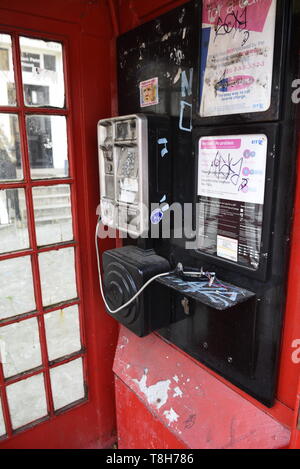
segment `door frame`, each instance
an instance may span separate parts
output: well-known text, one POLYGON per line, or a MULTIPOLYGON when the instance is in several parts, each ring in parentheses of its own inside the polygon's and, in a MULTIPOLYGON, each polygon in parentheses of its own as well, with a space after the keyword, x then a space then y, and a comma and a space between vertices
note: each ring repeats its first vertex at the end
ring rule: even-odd
MULTIPOLYGON (((57 20, 1 9, 1 32, 6 33, 11 32, 37 38, 62 42, 65 48, 65 69, 66 95, 70 110, 68 137, 70 152, 74 157, 70 162, 71 172, 76 182, 73 205, 77 213, 77 223, 74 223, 74 235, 80 241, 77 247, 79 254, 77 265, 78 288, 84 314, 85 343, 87 356, 85 373, 88 378, 88 400, 66 411, 56 413, 49 419, 20 432, 16 431, 7 438, 0 441, 0 449, 15 448, 56 448, 99 448, 110 447, 115 440, 115 410, 112 366, 117 336, 117 327, 114 321, 107 316, 99 293, 96 260, 94 252, 94 234, 96 223, 96 210, 99 200, 98 166, 97 159, 96 126, 99 119, 110 115, 110 95, 104 99, 105 93, 96 93, 97 99, 88 99, 93 85, 97 84, 104 90, 110 89, 110 67, 103 67, 105 74, 99 68, 99 63, 111 56, 103 52, 111 47, 111 38, 84 34, 83 36, 80 24, 57 20), (95 61, 90 59, 97 56, 95 61)), ((102 250, 115 246, 115 240, 102 240, 102 250)), ((51 110, 51 114, 55 114, 55 110, 51 110)))

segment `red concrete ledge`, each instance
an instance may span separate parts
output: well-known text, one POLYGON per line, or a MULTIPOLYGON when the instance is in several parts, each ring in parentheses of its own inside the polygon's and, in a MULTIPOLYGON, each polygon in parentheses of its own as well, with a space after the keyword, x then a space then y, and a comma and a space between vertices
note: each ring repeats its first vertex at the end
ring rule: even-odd
POLYGON ((137 337, 125 328, 121 327, 114 365, 114 372, 117 377, 116 384, 117 413, 120 448, 137 449, 147 448, 168 449, 186 448, 195 449, 277 449, 289 446, 290 432, 287 428, 238 394, 194 362, 154 334, 141 339, 137 337))

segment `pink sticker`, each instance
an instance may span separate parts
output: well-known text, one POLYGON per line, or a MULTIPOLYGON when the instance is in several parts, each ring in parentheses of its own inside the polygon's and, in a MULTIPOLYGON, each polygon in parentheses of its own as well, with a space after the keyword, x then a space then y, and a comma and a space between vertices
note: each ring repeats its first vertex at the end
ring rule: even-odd
POLYGON ((214 25, 218 28, 219 32, 225 34, 233 29, 239 29, 251 31, 262 32, 273 0, 204 0, 203 9, 203 23, 214 25))
POLYGON ((201 149, 216 149, 218 150, 237 149, 241 148, 241 139, 211 139, 209 140, 201 139, 201 149))

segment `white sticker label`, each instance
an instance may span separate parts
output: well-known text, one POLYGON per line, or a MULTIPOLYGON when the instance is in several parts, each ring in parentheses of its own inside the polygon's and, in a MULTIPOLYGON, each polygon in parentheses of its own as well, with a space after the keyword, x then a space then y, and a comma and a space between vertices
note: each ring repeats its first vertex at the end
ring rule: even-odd
POLYGON ((238 261, 238 242, 237 240, 221 236, 217 236, 217 256, 236 262, 238 261))

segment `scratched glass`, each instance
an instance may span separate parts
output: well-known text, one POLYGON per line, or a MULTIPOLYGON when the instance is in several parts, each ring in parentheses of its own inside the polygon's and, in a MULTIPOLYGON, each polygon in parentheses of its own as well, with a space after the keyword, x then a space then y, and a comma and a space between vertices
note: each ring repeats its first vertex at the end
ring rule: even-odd
POLYGON ((13 429, 16 429, 47 416, 47 406, 44 382, 44 378, 42 374, 37 375, 7 386, 7 395, 11 420, 12 422, 13 429))
POLYGON ((16 106, 16 92, 13 61, 12 52, 12 43, 10 35, 4 34, 0 34, 0 105, 7 106, 16 106))
POLYGON ((26 125, 31 174, 32 179, 41 179, 64 178, 69 176, 68 154, 67 127, 66 119, 64 116, 34 115, 28 115, 26 118, 26 125))
POLYGON ((51 245, 49 244, 60 243, 73 240, 71 201, 70 186, 68 185, 53 185, 55 186, 39 187, 33 188, 33 195, 35 222, 38 246, 51 245))
POLYGON ((28 371, 42 365, 41 350, 40 345, 38 324, 36 318, 32 318, 27 320, 1 327, 0 330, 0 339, 4 355, 2 358, 3 370, 5 378, 7 378, 18 374, 22 372, 28 371))
POLYGON ((27 223, 27 214, 25 194, 25 189, 9 189, 7 190, 0 190, 0 253, 6 253, 25 249, 29 248, 29 239, 27 223))
POLYGON ((14 114, 1 113, 0 116, 0 182, 18 181, 23 179, 22 161, 20 143, 20 136, 18 116, 14 114))
POLYGON ((66 248, 56 251, 51 251, 39 254, 39 261, 41 281, 43 304, 45 306, 49 306, 69 300, 77 298, 77 293, 75 269, 75 257, 74 248, 66 248))
POLYGON ((36 309, 32 273, 31 261, 30 256, 25 256, 27 257, 16 258, 0 261, 0 319, 9 318, 25 313, 34 311, 36 309))
POLYGON ((83 360, 80 358, 65 364, 54 368, 50 370, 51 385, 55 410, 57 410, 79 401, 85 398, 85 390, 83 372, 83 360))
POLYGON ((80 327, 78 305, 73 306, 49 313, 44 315, 49 360, 51 361, 72 354, 81 350, 80 327))
POLYGON ((50 107, 63 108, 65 105, 65 90, 64 81, 63 58, 63 51, 62 44, 55 42, 29 38, 25 37, 20 37, 22 74, 23 82, 24 99, 26 106, 43 107, 50 107))

